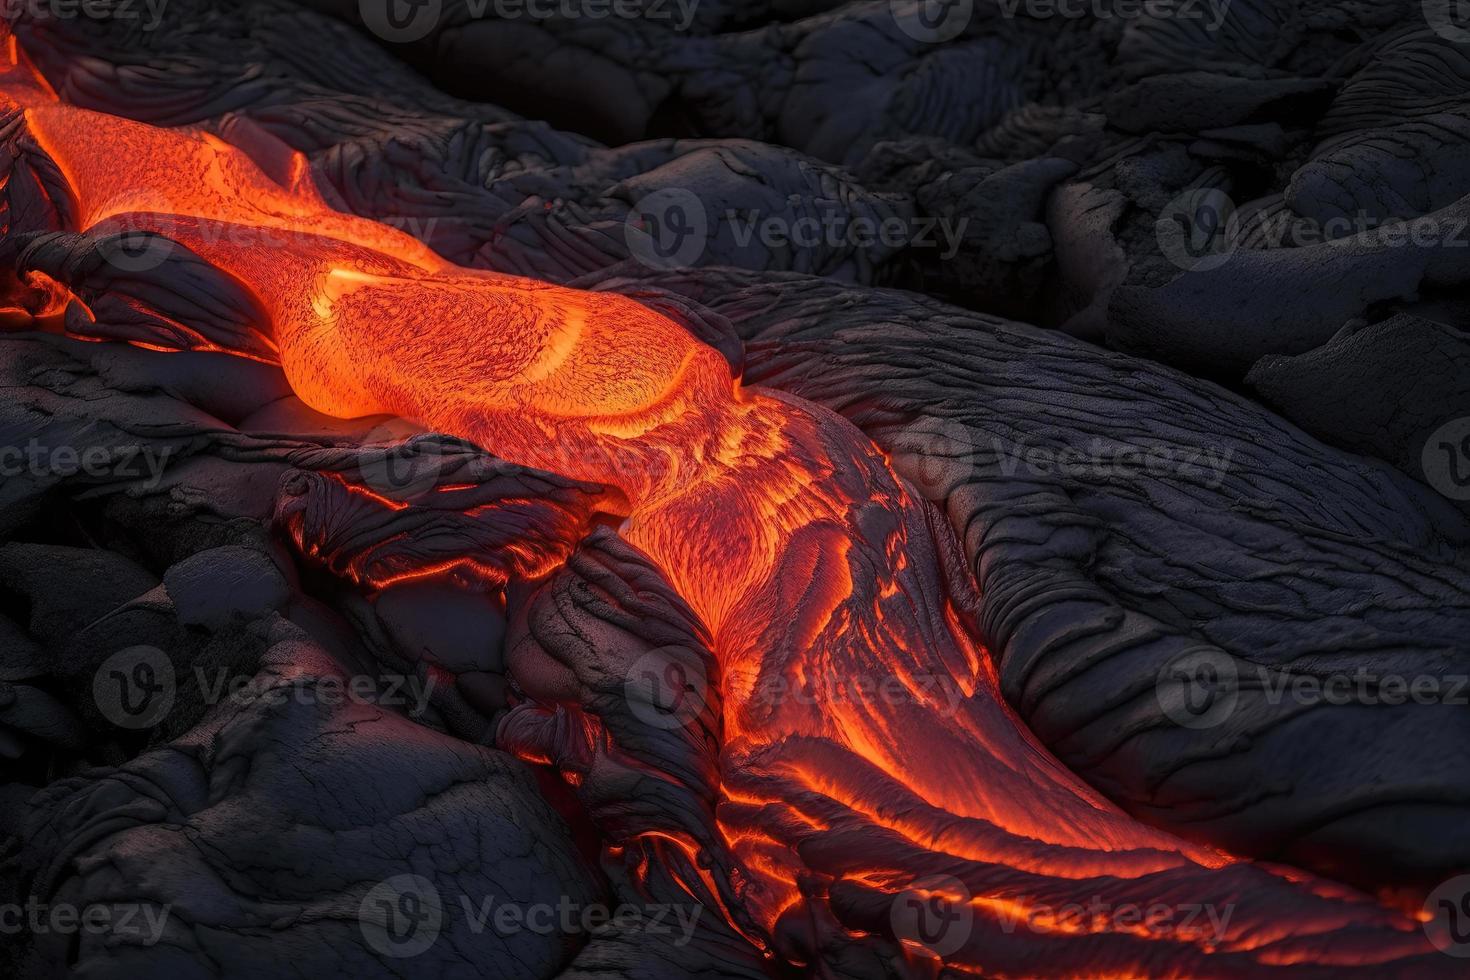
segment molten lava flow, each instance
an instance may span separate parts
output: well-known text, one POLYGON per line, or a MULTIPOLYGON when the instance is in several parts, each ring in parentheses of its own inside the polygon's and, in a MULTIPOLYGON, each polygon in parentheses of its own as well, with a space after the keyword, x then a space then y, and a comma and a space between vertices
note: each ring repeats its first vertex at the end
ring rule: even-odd
POLYGON ((849 923, 862 919, 863 895, 923 891, 925 875, 940 869, 975 896, 945 896, 991 926, 1009 914, 1056 907, 1068 893, 1136 898, 1143 879, 1199 902, 1260 902, 1263 911, 1206 940, 1182 926, 1149 931, 1089 920, 1052 929, 1072 943, 1050 963, 1025 959, 1038 934, 982 927, 970 943, 946 953, 954 963, 993 975, 1100 972, 1206 975, 1298 957, 1347 964, 1391 960, 1423 945, 1412 923, 1326 882, 1298 882, 1138 824, 1082 784, 1033 740, 1003 702, 987 660, 942 589, 940 546, 923 506, 867 439, 838 416, 792 397, 742 389, 719 354, 664 317, 629 299, 450 266, 404 233, 331 210, 318 195, 299 154, 266 163, 204 131, 160 129, 63 105, 17 68, 0 90, 36 144, 58 167, 75 200, 57 208, 80 231, 150 231, 180 244, 245 284, 260 301, 287 377, 302 401, 337 417, 389 412, 476 442, 508 460, 608 486, 626 538, 652 558, 706 623, 719 656, 725 706, 721 830, 744 871, 739 891, 765 941, 792 960, 817 960, 827 902, 849 923), (1364 944, 1311 942, 1357 928, 1377 930, 1364 944), (1116 937, 1106 956, 1086 939, 1116 937))

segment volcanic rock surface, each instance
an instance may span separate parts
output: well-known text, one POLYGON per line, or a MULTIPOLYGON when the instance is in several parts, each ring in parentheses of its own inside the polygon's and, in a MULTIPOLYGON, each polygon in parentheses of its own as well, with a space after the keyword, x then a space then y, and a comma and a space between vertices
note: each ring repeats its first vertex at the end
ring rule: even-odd
MULTIPOLYGON (((982 1, 940 42, 925 3, 643 3, 643 16, 593 18, 575 1, 537 19, 449 1, 422 27, 394 37, 373 4, 170 0, 152 29, 118 0, 104 17, 19 17, 14 36, 62 102, 157 126, 198 127, 287 185, 298 162, 330 206, 405 230, 454 264, 632 297, 720 351, 745 388, 773 391, 875 446, 912 503, 898 532, 863 526, 875 554, 899 538, 931 620, 974 640, 975 666, 933 663, 923 722, 888 735, 983 782, 1089 783, 1071 796, 1097 826, 1069 826, 1061 804, 1026 815, 947 809, 880 764, 859 735, 797 734, 760 746, 727 732, 754 710, 677 578, 628 541, 604 485, 499 459, 489 447, 392 417, 333 419, 304 405, 277 364, 261 296, 197 253, 77 226, 65 174, 14 111, 3 128, 7 332, 0 335, 0 751, 7 759, 0 903, 111 910, 106 930, 27 929, 5 936, 0 958, 16 975, 597 977, 1459 975, 1426 897, 1470 867, 1470 389, 1462 285, 1470 274, 1470 38, 1415 4, 1238 1, 1187 16, 1063 17, 982 1), (778 852, 799 857, 792 904, 767 917, 758 896, 778 852), (959 939, 924 928, 935 901, 963 920, 959 939), (1157 929, 1118 919, 1124 906, 1175 910, 1157 929), (1200 671, 1225 682, 1202 711, 1188 704, 1200 671), (71 297, 63 312, 33 317, 50 288, 71 297), (588 927, 587 908, 630 917, 622 927, 588 927), (1097 899, 1109 910, 1069 919, 1058 911, 1097 899), (695 696, 668 704, 660 680, 695 696)), ((833 569, 793 548, 789 588, 820 593, 833 569)), ((883 679, 866 670, 812 696, 838 700, 883 679)), ((717 521, 688 527, 721 547, 717 521)))

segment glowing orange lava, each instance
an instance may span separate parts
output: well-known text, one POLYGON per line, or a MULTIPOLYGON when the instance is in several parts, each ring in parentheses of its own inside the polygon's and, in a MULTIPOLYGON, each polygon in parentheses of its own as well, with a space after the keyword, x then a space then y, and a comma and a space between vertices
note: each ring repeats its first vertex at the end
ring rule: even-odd
MULTIPOLYGON (((144 230, 179 243, 246 285, 269 314, 268 334, 294 391, 312 408, 340 417, 389 412, 473 441, 501 458, 612 487, 608 507, 626 517, 622 535, 652 558, 708 626, 719 658, 725 707, 720 828, 744 870, 741 894, 767 942, 793 960, 815 954, 787 935, 837 883, 899 891, 920 877, 905 855, 925 855, 969 883, 973 914, 992 923, 1075 891, 1120 896, 1145 875, 1189 884, 1198 901, 1235 901, 1252 888, 1314 895, 1298 919, 1244 916, 1208 944, 1184 927, 1156 932, 1041 917, 1076 942, 1103 931, 1129 943, 1120 960, 1097 958, 1098 973, 1207 976, 1212 955, 1233 963, 1282 936, 1302 938, 1311 959, 1359 963, 1420 949, 1423 939, 1408 920, 1322 881, 1302 885, 1136 822, 1082 783, 1033 739, 1003 702, 986 655, 939 586, 943 556, 925 507, 863 435, 835 414, 790 396, 741 388, 721 356, 667 318, 629 299, 452 266, 400 231, 328 208, 299 154, 266 169, 244 151, 203 130, 165 130, 64 105, 21 70, 11 70, 0 91, 73 191, 74 231, 144 230), (1311 946, 1310 936, 1360 925, 1379 931, 1364 945, 1311 946), (856 855, 823 849, 841 833, 861 834, 856 855)), ((968 948, 953 955, 963 967, 996 976, 1049 973, 1046 963, 968 948)), ((1034 937, 996 933, 996 949, 1019 949, 1034 937)))

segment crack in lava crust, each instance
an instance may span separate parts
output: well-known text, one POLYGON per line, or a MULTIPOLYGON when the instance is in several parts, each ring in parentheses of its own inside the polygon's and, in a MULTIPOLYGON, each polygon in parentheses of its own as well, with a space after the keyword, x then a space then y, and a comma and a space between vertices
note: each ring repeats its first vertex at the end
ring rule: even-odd
MULTIPOLYGON (((1342 887, 1231 858, 1137 823, 1097 795, 1037 745, 1002 700, 986 656, 946 592, 943 548, 924 506, 865 436, 830 412, 786 395, 742 389, 719 354, 667 318, 629 299, 452 266, 393 228, 333 211, 318 195, 299 154, 268 173, 249 154, 203 131, 166 130, 65 106, 18 67, 0 89, 29 136, 60 172, 74 200, 51 202, 71 231, 147 231, 177 242, 247 286, 271 316, 267 331, 294 391, 314 409, 344 417, 388 412, 475 442, 507 460, 606 485, 626 539, 651 557, 709 628, 719 660, 724 703, 720 829, 741 869, 735 892, 766 942, 789 961, 819 963, 834 934, 847 941, 894 931, 887 908, 902 891, 964 904, 978 923, 964 944, 944 952, 951 967, 1003 975, 1110 973, 1205 976, 1307 964, 1327 970, 1394 962, 1428 949, 1414 922, 1342 887), (1096 895, 1106 902, 1189 901, 1238 909, 1220 929, 1058 920, 1047 931, 1016 929, 1014 923, 1096 895), (805 689, 828 678, 879 680, 884 697, 774 697, 771 692, 805 689), (925 881, 939 872, 965 890, 958 896, 925 881)), ((927 970, 934 964, 899 930, 902 972, 927 970)))

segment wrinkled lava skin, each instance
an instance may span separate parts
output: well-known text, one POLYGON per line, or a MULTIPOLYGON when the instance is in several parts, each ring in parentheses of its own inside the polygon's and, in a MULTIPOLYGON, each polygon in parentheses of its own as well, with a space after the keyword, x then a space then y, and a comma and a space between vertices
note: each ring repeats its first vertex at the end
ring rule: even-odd
MULTIPOLYGON (((831 900, 817 867, 834 835, 855 834, 843 874, 885 892, 923 886, 925 872, 1003 865, 1016 877, 1011 897, 974 899, 975 914, 987 923, 1036 901, 1041 877, 1051 906, 1068 894, 1136 901, 1135 880, 1160 875, 1195 901, 1242 904, 1221 938, 1181 929, 1121 931, 1116 924, 1063 925, 1045 964, 1027 957, 1035 937, 986 927, 947 963, 960 972, 1209 976, 1285 967, 1414 973, 1417 953, 1432 954, 1416 922, 1344 888, 1194 846, 1129 818, 1064 769, 1027 733, 1000 697, 993 670, 946 586, 943 547, 920 500, 867 438, 837 415, 796 398, 740 387, 722 357, 670 319, 626 298, 454 267, 391 227, 335 212, 319 197, 300 158, 270 175, 246 152, 202 131, 166 130, 65 106, 17 68, 0 92, 71 191, 76 230, 150 232, 183 246, 245 284, 269 315, 268 334, 294 391, 310 406, 340 418, 388 412, 470 440, 509 460, 610 487, 604 509, 625 519, 620 534, 654 561, 703 621, 714 641, 724 702, 720 828, 740 868, 734 888, 756 928, 751 939, 798 964, 815 954, 815 905, 831 900), (837 702, 764 696, 776 679, 793 686, 830 676, 897 678, 901 696, 837 702), (285 248, 251 249, 250 234, 288 235, 285 248)), ((556 700, 556 686, 520 677, 528 696, 556 700)), ((929 958, 914 950, 903 970, 926 971, 929 958)))

